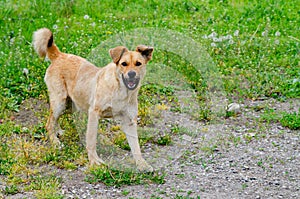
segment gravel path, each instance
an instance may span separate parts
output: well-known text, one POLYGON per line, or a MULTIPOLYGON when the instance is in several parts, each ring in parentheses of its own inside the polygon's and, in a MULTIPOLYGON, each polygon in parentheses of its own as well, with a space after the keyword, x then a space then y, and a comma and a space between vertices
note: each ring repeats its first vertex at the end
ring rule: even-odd
MULTIPOLYGON (((169 162, 161 167, 166 173, 165 184, 150 184, 115 187, 108 187, 101 183, 91 184, 85 181, 85 167, 72 171, 60 170, 48 167, 44 169, 54 172, 62 178, 61 193, 67 198, 183 198, 288 198, 300 198, 300 132, 287 129, 276 123, 268 123, 259 121, 264 110, 256 107, 271 107, 279 113, 283 111, 298 111, 300 102, 297 100, 281 103, 271 100, 266 101, 246 102, 241 105, 241 113, 216 124, 205 124, 196 122, 185 115, 173 115, 169 112, 162 113, 163 121, 171 120, 187 128, 193 129, 194 134, 191 136, 187 135, 186 143, 182 148, 180 156, 169 162)), ((27 192, 11 196, 6 198, 33 198, 33 193, 27 192)), ((172 147, 162 147, 162 151, 172 151, 172 147)), ((159 158, 165 159, 160 156, 154 165, 160 162, 159 158)), ((167 123, 160 123, 161 127, 167 123)))

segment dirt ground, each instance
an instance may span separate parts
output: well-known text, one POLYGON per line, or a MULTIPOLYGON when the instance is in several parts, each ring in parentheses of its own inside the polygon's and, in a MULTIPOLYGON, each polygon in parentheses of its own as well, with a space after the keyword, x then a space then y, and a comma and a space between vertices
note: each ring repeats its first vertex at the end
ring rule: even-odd
MULTIPOLYGON (((101 183, 91 184, 85 181, 85 167, 81 167, 74 171, 61 170, 47 165, 43 166, 46 174, 54 173, 62 178, 61 193, 67 198, 189 198, 264 198, 299 198, 300 194, 300 132, 283 127, 278 123, 260 121, 265 109, 260 107, 268 107, 274 109, 277 113, 294 111, 298 111, 300 104, 300 100, 292 100, 284 102, 279 102, 272 99, 257 101, 246 101, 241 104, 241 108, 236 116, 231 117, 207 124, 195 121, 188 113, 175 113, 167 110, 161 112, 161 117, 154 128, 166 128, 175 123, 181 126, 192 134, 183 132, 179 137, 175 137, 172 146, 162 146, 155 158, 150 150, 145 149, 145 157, 156 169, 166 171, 165 184, 149 184, 115 187, 108 187, 101 183)), ((28 192, 13 195, 6 198, 33 198, 34 193, 28 192)))

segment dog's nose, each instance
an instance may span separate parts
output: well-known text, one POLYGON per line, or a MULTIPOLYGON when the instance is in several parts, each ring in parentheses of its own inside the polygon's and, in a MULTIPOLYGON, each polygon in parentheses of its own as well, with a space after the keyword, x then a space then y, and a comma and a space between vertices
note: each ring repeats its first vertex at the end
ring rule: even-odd
POLYGON ((129 71, 128 74, 129 78, 134 78, 136 76, 136 72, 134 71, 129 71))

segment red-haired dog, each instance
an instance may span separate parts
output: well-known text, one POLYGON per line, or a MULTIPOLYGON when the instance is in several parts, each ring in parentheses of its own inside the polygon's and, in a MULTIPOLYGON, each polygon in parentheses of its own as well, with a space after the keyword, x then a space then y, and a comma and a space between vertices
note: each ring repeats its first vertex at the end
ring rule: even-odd
POLYGON ((33 39, 34 48, 41 58, 47 56, 51 63, 47 70, 44 78, 48 89, 50 101, 50 113, 46 127, 51 142, 55 144, 60 144, 57 134, 61 130, 57 120, 66 108, 67 98, 70 98, 77 109, 88 113, 88 122, 86 136, 86 147, 90 164, 102 164, 103 160, 97 155, 96 148, 98 121, 101 118, 112 117, 120 121, 122 131, 125 132, 132 154, 136 162, 137 168, 141 171, 153 171, 153 168, 146 162, 142 156, 138 140, 137 127, 138 102, 137 97, 141 82, 146 72, 146 64, 152 57, 153 48, 142 45, 137 46, 135 51, 129 51, 126 47, 120 46, 108 50, 113 62, 102 68, 98 68, 85 59, 75 55, 60 52, 58 48, 54 43, 52 32, 45 27, 34 32, 33 39))

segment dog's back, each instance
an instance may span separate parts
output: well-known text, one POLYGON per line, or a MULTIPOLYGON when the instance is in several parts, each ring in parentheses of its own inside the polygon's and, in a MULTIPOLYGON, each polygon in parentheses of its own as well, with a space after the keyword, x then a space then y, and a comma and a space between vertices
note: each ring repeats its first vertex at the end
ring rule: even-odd
POLYGON ((94 89, 95 81, 93 81, 97 74, 100 69, 95 66, 83 58, 78 56, 61 52, 55 44, 54 41, 52 32, 48 28, 43 28, 34 32, 33 39, 33 45, 35 50, 39 56, 43 58, 47 56, 47 58, 51 61, 51 65, 47 69, 45 76, 45 82, 49 91, 49 95, 53 95, 52 99, 53 98, 59 98, 64 100, 69 96, 76 105, 77 103, 78 108, 86 111, 91 96, 87 96, 86 93, 93 93, 88 91, 94 89), (74 99, 81 99, 79 101, 74 99), (57 94, 57 97, 53 96, 57 94))

